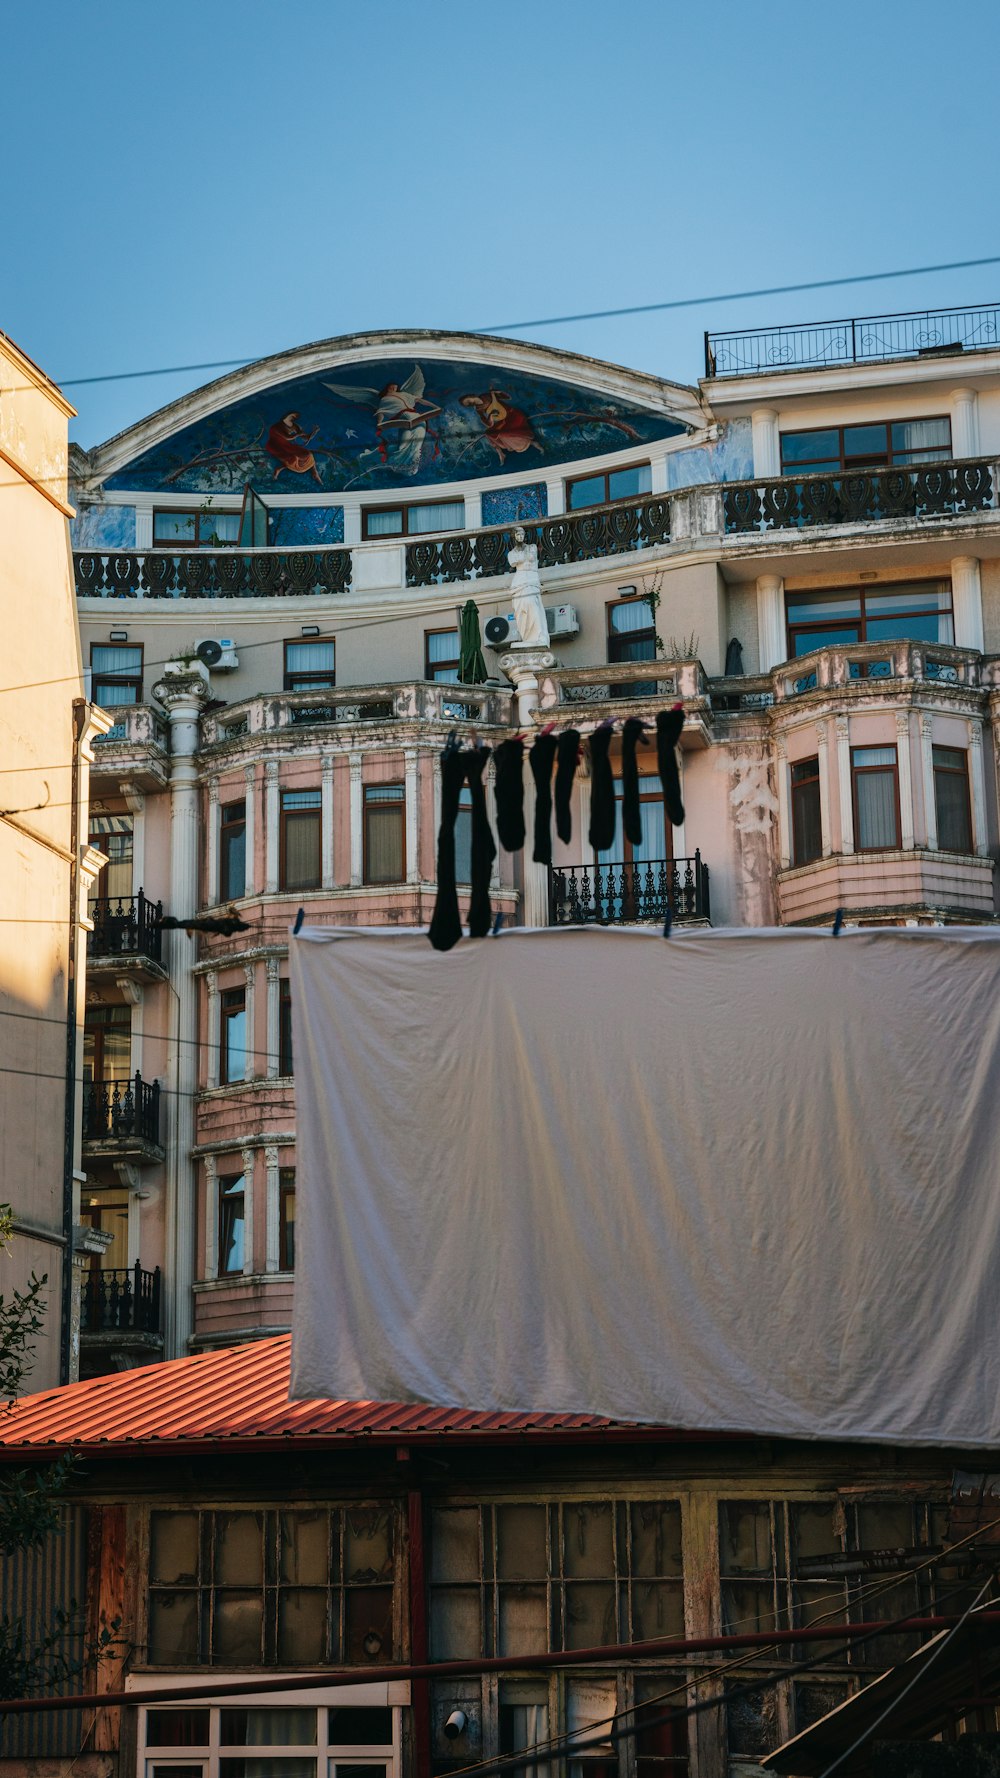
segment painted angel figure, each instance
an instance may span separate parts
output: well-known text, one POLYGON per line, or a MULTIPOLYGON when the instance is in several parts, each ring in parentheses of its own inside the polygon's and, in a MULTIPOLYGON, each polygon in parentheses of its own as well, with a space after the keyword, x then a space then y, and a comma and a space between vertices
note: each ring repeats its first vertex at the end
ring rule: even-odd
POLYGON ((442 411, 440 406, 424 399, 425 377, 418 365, 402 385, 390 381, 381 389, 325 383, 326 387, 340 398, 373 411, 378 443, 375 451, 362 452, 360 460, 377 453, 385 467, 401 475, 414 476, 418 473, 429 420, 442 411))

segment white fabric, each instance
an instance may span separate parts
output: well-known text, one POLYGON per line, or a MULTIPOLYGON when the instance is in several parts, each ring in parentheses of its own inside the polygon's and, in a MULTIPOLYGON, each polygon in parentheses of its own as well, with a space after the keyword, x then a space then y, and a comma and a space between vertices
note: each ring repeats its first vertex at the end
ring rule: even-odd
POLYGON ((585 929, 509 932, 438 955, 422 933, 304 931, 291 946, 298 1129, 298 1241, 291 1394, 499 1409, 571 1411, 694 1429, 927 1444, 1000 1444, 999 1248, 1000 936, 993 929, 725 932, 585 929))

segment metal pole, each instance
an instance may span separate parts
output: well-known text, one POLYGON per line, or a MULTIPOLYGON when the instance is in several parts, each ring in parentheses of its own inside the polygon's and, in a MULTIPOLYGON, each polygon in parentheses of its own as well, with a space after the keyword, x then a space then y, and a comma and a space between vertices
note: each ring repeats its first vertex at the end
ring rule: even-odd
POLYGON ((63 1179, 62 1255, 60 1337, 60 1382, 64 1384, 70 1381, 72 1358, 73 1250, 75 1191, 74 1177, 77 1025, 77 965, 79 926, 80 778, 80 752, 87 716, 87 700, 75 697, 72 704, 72 726, 69 932, 68 937, 63 1179))

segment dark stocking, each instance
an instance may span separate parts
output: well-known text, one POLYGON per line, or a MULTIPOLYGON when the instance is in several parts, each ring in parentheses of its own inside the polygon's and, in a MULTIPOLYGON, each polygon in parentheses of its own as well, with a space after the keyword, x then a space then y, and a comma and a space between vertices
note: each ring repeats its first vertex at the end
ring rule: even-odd
POLYGON ((591 783, 591 812, 589 832, 589 842, 597 852, 610 850, 614 842, 615 830, 615 802, 614 783, 609 754, 612 737, 612 726, 601 726, 590 735, 591 783))
POLYGON ((623 728, 622 763, 623 826, 626 837, 634 845, 641 845, 643 836, 636 750, 645 730, 646 724, 638 718, 631 717, 626 720, 623 728))
POLYGON ((525 743, 518 737, 502 742, 495 752, 495 782, 498 837, 501 845, 507 852, 515 852, 523 847, 525 839, 523 755, 525 743))
POLYGON ((676 755, 676 748, 684 723, 684 706, 678 703, 671 710, 659 712, 656 719, 658 769, 662 787, 666 812, 672 825, 679 826, 684 821, 684 810, 681 794, 679 773, 676 755))
POLYGON ((535 786, 536 799, 535 803, 533 861, 541 864, 550 865, 552 860, 551 827, 552 799, 552 767, 557 745, 555 736, 538 734, 529 754, 529 761, 535 786))
POLYGON ((435 950, 446 951, 451 949, 462 936, 456 886, 455 863, 455 826, 468 755, 452 749, 441 754, 442 808, 437 850, 437 895, 429 932, 430 941, 435 950))
POLYGON ((489 894, 491 866, 496 855, 496 846, 488 819, 483 777, 491 750, 484 745, 473 749, 466 757, 466 779, 470 791, 472 807, 471 830, 471 892, 468 913, 469 937, 480 938, 489 934, 492 921, 492 911, 489 894))
POLYGON ((572 789, 578 761, 580 738, 579 732, 572 727, 560 733, 557 742, 557 765, 555 783, 555 819, 558 838, 567 845, 572 838, 571 801, 572 789))

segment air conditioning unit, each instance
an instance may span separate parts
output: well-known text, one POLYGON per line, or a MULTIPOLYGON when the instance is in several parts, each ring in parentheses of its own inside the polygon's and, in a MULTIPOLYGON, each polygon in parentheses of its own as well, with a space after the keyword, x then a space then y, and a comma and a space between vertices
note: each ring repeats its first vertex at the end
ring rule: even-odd
POLYGON ((519 640, 519 633, 511 613, 507 616, 495 616, 486 620, 483 630, 485 642, 492 648, 501 649, 519 640))
POLYGON ((579 634, 580 624, 575 606, 565 604, 544 609, 551 639, 579 634))
POLYGON ((196 652, 200 660, 211 670, 217 672, 229 672, 238 669, 239 662, 234 640, 227 638, 205 638, 196 642, 196 652))
MULTIPOLYGON (((494 617, 487 620, 484 626, 484 640, 494 648, 507 647, 521 639, 519 633, 514 613, 510 612, 502 617, 494 617)), ((544 609, 550 639, 571 636, 579 633, 580 625, 575 606, 562 605, 544 609)))

